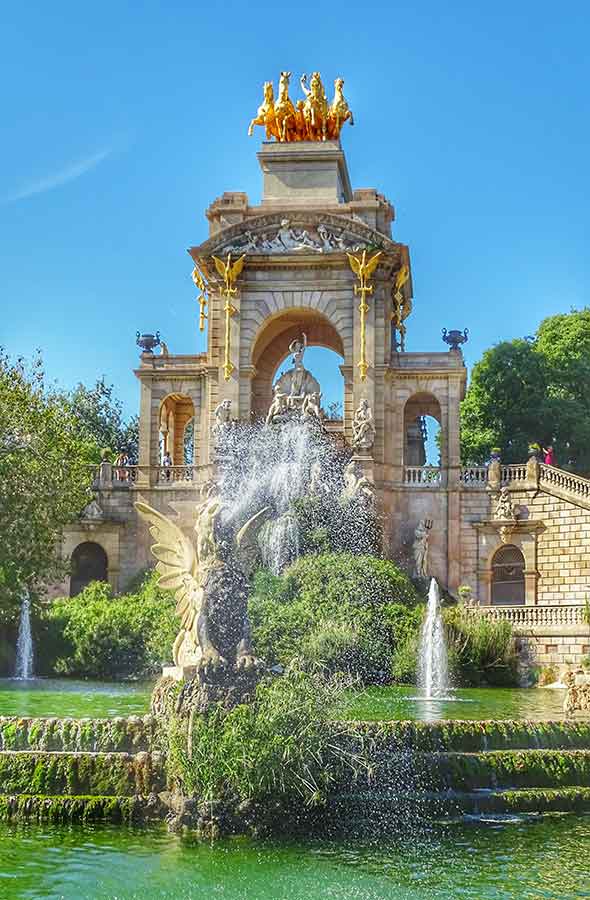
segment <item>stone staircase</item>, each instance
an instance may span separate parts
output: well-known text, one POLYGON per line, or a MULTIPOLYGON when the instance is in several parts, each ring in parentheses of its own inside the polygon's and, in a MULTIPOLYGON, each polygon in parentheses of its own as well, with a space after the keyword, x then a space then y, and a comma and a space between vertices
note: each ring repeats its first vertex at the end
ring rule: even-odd
MULTIPOLYGON (((560 812, 590 810, 590 720, 533 722, 519 721, 346 722, 334 723, 333 741, 344 755, 361 751, 370 764, 370 772, 336 786, 319 824, 323 830, 396 830, 421 819, 524 813, 560 812)), ((166 767, 155 718, 147 716, 96 720, 0 717, 0 820, 107 821, 129 824, 165 817, 166 767)))
POLYGON ((343 788, 330 805, 330 817, 335 821, 358 823, 359 830, 376 826, 395 829, 399 823, 407 820, 523 813, 563 812, 590 810, 590 721, 567 722, 481 721, 428 723, 399 722, 383 723, 351 723, 342 748, 351 751, 358 748, 360 739, 371 760, 371 775, 343 788))
POLYGON ((165 757, 158 749, 156 723, 150 716, 98 720, 82 719, 40 719, 9 717, 0 717, 0 820, 27 818, 57 821, 107 821, 129 823, 163 817, 159 795, 165 788, 165 757))

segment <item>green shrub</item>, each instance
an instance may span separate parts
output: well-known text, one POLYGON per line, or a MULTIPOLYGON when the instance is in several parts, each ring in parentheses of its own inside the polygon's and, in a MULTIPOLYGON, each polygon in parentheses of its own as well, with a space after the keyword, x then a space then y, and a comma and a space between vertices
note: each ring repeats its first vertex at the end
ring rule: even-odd
POLYGON ((417 597, 410 580, 394 563, 373 557, 341 553, 327 553, 302 557, 281 576, 274 577, 265 572, 256 573, 250 604, 250 614, 256 651, 270 664, 288 665, 295 658, 303 669, 323 668, 329 672, 346 672, 366 683, 388 680, 392 654, 400 637, 405 637, 404 613, 417 602, 417 597))
POLYGON ((46 611, 38 629, 48 650, 42 664, 42 670, 63 674, 87 677, 108 678, 137 677, 158 671, 162 662, 170 661, 172 645, 178 629, 171 593, 157 589, 153 572, 146 579, 137 593, 114 596, 110 585, 103 582, 93 582, 74 598, 61 598, 54 601, 46 611))
POLYGON ((454 606, 444 610, 444 616, 451 667, 459 681, 464 684, 475 684, 486 683, 490 685, 506 686, 517 683, 517 656, 511 623, 504 620, 495 621, 479 615, 476 611, 466 610, 460 606, 454 606))
POLYGON ((291 668, 279 679, 265 678, 257 688, 254 702, 236 707, 230 712, 216 706, 206 714, 194 717, 190 742, 183 722, 172 722, 169 757, 169 774, 187 796, 196 796, 203 801, 221 800, 235 805, 247 802, 259 806, 260 815, 272 815, 274 821, 283 821, 286 827, 292 827, 293 819, 284 815, 289 809, 315 806, 326 801, 331 787, 345 774, 349 778, 364 767, 362 755, 353 746, 347 752, 338 747, 334 737, 336 727, 329 722, 336 705, 342 702, 347 683, 340 679, 325 680, 291 668))

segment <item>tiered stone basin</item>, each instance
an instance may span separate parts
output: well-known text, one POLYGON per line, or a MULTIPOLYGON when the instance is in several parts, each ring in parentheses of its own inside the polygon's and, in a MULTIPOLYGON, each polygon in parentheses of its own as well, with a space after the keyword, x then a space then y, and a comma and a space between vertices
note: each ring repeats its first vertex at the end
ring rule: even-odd
MULTIPOLYGON (((442 718, 410 688, 371 689, 351 696, 335 718, 333 739, 346 751, 362 748, 371 761, 372 777, 335 786, 328 807, 313 821, 318 833, 366 834, 378 824, 381 831, 396 827, 401 818, 451 818, 473 815, 580 811, 590 809, 590 719, 569 721, 547 715, 560 705, 561 691, 463 691, 442 710, 442 718), (482 717, 487 708, 499 714, 497 718, 482 717), (443 718, 449 708, 455 718, 443 718)), ((13 715, 0 717, 0 818, 5 820, 92 821, 137 822, 161 818, 165 814, 166 782, 165 758, 157 721, 149 715, 83 716, 74 710, 137 708, 141 713, 147 710, 149 686, 119 686, 47 682, 35 685, 3 686, 13 705, 13 715)))

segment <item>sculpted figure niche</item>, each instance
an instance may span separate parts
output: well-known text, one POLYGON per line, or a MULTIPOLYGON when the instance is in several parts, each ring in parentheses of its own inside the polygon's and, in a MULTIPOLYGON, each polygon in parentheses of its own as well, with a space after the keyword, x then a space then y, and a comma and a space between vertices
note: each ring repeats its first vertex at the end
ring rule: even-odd
POLYGON ((281 424, 286 421, 294 419, 313 420, 321 421, 321 411, 320 407, 321 389, 319 383, 303 365, 304 354, 307 348, 307 335, 303 332, 300 337, 293 340, 289 346, 289 350, 292 354, 292 367, 280 376, 273 387, 273 401, 267 415, 267 424, 281 424))
POLYGON ((352 425, 353 437, 352 443, 354 448, 358 450, 365 449, 369 449, 373 446, 375 438, 375 429, 373 416, 371 408, 367 399, 362 399, 356 411, 352 425))

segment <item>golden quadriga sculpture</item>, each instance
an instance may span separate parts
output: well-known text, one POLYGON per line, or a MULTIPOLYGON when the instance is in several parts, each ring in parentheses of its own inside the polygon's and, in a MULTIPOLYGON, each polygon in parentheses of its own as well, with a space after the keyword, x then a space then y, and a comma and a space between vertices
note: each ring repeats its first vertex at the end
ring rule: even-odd
POLYGON ((301 99, 294 105, 289 96, 289 87, 291 72, 280 72, 278 95, 276 99, 272 82, 265 82, 263 88, 263 102, 249 125, 248 134, 252 135, 256 125, 265 128, 267 141, 273 139, 280 142, 313 141, 338 140, 343 125, 347 121, 354 125, 352 113, 343 94, 344 81, 340 77, 335 80, 335 93, 331 105, 327 100, 323 84, 319 72, 313 72, 308 83, 306 74, 301 76, 300 83, 305 99, 301 99))

